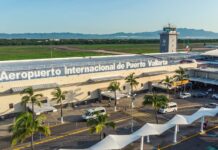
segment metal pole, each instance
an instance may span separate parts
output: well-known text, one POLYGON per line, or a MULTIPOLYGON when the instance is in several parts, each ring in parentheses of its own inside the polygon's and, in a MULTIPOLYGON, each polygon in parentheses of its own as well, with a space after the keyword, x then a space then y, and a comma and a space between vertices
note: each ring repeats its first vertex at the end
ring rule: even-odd
POLYGON ((139 150, 143 150, 144 142, 144 136, 142 136, 141 139, 141 149, 139 150))
POLYGON ((176 143, 177 143, 177 137, 178 125, 176 125, 175 128, 174 134, 174 138, 173 142, 176 143))
POLYGON ((131 104, 132 110, 134 108, 133 97, 131 99, 131 104))
POLYGON ((201 125, 200 132, 203 133, 204 133, 204 121, 205 123, 204 119, 205 121, 204 117, 205 116, 201 117, 201 125))
POLYGON ((131 108, 131 132, 133 132, 133 108, 131 108))
POLYGON ((53 56, 52 51, 52 47, 51 50, 51 59, 53 56))

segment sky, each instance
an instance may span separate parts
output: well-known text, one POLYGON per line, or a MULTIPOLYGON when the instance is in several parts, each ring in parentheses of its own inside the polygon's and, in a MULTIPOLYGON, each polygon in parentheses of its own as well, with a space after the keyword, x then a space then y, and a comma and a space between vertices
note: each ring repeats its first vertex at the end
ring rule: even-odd
POLYGON ((141 32, 161 30, 163 26, 169 23, 173 24, 179 28, 184 28, 204 29, 210 31, 218 32, 218 0, 0 0, 0 33, 28 33, 61 32, 84 33, 96 33, 101 34, 105 33, 126 32, 141 32))

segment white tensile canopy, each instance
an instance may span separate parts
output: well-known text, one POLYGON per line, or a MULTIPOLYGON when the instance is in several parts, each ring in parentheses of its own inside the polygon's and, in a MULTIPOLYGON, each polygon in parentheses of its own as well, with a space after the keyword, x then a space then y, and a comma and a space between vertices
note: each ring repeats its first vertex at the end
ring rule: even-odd
POLYGON ((142 136, 155 135, 159 135, 161 134, 170 128, 171 128, 175 125, 169 124, 155 124, 147 123, 139 129, 132 134, 134 134, 141 137, 142 136))
MULTIPOLYGON (((57 109, 51 105, 49 104, 51 103, 42 103, 41 106, 34 105, 34 113, 37 115, 39 115, 43 113, 50 112, 57 112, 57 109)), ((28 103, 27 105, 28 109, 30 109, 32 112, 32 105, 28 103)))
POLYGON ((190 124, 197 120, 198 119, 202 118, 200 117, 209 116, 215 116, 218 112, 218 107, 213 109, 211 108, 203 108, 203 107, 198 110, 198 111, 191 115, 177 115, 173 117, 170 121, 167 122, 170 124, 174 124, 181 125, 190 124))
POLYGON ((214 50, 208 51, 202 54, 202 55, 209 56, 218 57, 218 49, 216 49, 214 50))
MULTIPOLYGON (((155 135, 159 135, 166 131, 167 130, 175 126, 174 141, 176 141, 177 131, 177 125, 186 125, 191 124, 195 121, 206 116, 215 116, 218 112, 218 107, 214 108, 201 108, 196 112, 191 115, 176 115, 170 120, 164 124, 155 124, 147 123, 139 129, 133 133, 129 135, 108 135, 106 138, 94 145, 89 148, 82 150, 106 150, 121 149, 128 145, 129 144, 137 140, 142 137, 141 149, 143 149, 143 142, 144 142, 143 138, 144 136, 155 135)), ((202 119, 201 126, 201 131, 203 127, 202 127, 204 119, 202 119)), ((64 149, 59 149, 62 150, 66 150, 64 149)))
POLYGON ((106 150, 119 149, 123 148, 129 144, 140 138, 140 137, 133 134, 129 134, 131 135, 109 135, 104 139, 98 143, 94 145, 89 148, 91 150, 106 150))

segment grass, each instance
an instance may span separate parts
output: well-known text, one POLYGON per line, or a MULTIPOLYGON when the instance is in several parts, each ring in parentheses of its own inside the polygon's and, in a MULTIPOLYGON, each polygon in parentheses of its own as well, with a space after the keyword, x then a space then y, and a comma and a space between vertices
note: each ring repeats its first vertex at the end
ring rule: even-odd
MULTIPOLYGON (((160 52, 160 44, 158 43, 156 44, 107 44, 89 45, 82 45, 70 46, 72 47, 85 50, 102 50, 114 51, 130 53, 136 54, 149 53, 156 53, 160 52)), ((195 48, 200 48, 204 47, 204 43, 189 43, 189 46, 195 48)), ((182 50, 181 51, 185 49, 186 45, 186 43, 179 43, 178 45, 178 49, 182 50)))
POLYGON ((0 47, 0 59, 1 61, 6 60, 13 60, 30 59, 34 59, 47 58, 51 58, 51 49, 52 51, 52 58, 69 57, 78 57, 93 56, 97 56, 106 55, 102 53, 89 52, 77 51, 66 51, 54 49, 53 50, 47 46, 3 46, 5 47, 0 47))
MULTIPOLYGON (((13 60, 30 59, 51 58, 51 49, 52 51, 52 58, 71 57, 80 57, 91 56, 95 56, 110 55, 101 52, 97 52, 89 51, 90 50, 99 50, 116 51, 120 52, 136 54, 149 53, 155 53, 159 52, 159 46, 161 45, 153 43, 155 44, 104 44, 84 45, 66 45, 69 47, 75 48, 75 50, 70 51, 66 50, 52 49, 48 46, 0 46, 0 61, 5 60, 13 60), (84 51, 79 51, 80 49, 84 51)), ((195 48, 204 47, 203 43, 190 43, 190 46, 195 48)), ((180 43, 178 44, 178 48, 181 52, 185 49, 186 45, 185 43, 180 43)))
POLYGON ((73 47, 85 50, 91 49, 89 50, 103 50, 114 51, 130 53, 138 54, 145 53, 152 53, 159 52, 159 44, 100 44, 96 45, 81 45, 71 46, 73 47))

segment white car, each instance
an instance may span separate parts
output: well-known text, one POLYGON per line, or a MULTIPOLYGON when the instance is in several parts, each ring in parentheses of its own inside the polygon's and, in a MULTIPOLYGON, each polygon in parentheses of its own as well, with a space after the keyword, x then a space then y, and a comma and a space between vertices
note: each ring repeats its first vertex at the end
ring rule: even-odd
POLYGON ((213 93, 212 98, 218 100, 218 94, 214 94, 213 93))
POLYGON ((84 120, 95 119, 97 116, 97 114, 102 115, 106 115, 106 109, 103 107, 99 107, 91 109, 86 110, 86 111, 82 116, 82 117, 84 120))
POLYGON ((169 102, 168 104, 167 102, 167 106, 159 109, 158 111, 161 113, 174 112, 176 112, 178 108, 177 107, 177 103, 173 102, 169 102))
POLYGON ((207 104, 206 107, 209 108, 217 108, 218 106, 218 104, 216 103, 209 103, 211 104, 207 104))
POLYGON ((186 93, 180 93, 179 98, 183 99, 191 97, 191 93, 184 92, 186 93))

